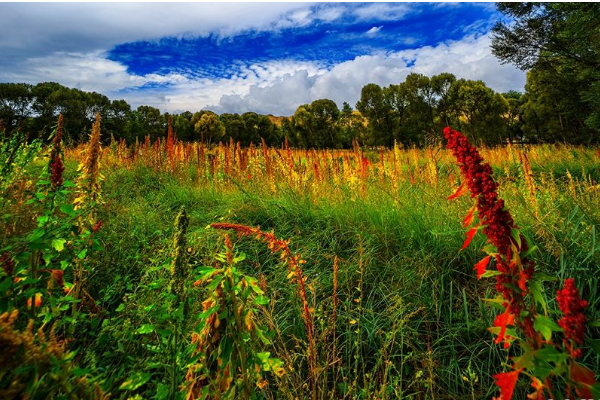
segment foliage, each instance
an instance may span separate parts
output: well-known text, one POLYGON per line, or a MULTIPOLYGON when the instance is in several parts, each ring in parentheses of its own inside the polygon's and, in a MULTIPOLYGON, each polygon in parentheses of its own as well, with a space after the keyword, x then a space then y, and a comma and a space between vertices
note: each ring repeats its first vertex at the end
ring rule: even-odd
MULTIPOLYGON (((467 186, 475 203, 464 223, 465 228, 474 222, 473 214, 476 209, 479 221, 469 232, 462 249, 467 247, 481 226, 489 244, 485 250, 488 255, 475 266, 478 278, 496 276, 496 289, 502 297, 487 300, 501 305, 502 313, 496 316, 491 332, 496 335, 495 344, 503 343, 505 348, 517 343, 522 353, 511 366, 512 371, 498 374, 494 376, 500 389, 500 399, 511 400, 520 373, 528 375, 532 380, 532 385, 536 391, 530 397, 538 399, 547 397, 555 398, 564 384, 566 397, 570 398, 574 393, 583 398, 597 397, 600 392, 600 384, 596 384, 593 372, 575 361, 583 355, 579 346, 583 344, 586 326, 586 318, 583 312, 588 303, 580 299, 578 291, 572 278, 566 279, 564 289, 558 291, 557 299, 559 308, 564 314, 558 324, 548 317, 548 308, 542 294, 542 279, 535 274, 535 262, 530 259, 531 252, 527 242, 516 226, 510 212, 505 208, 504 200, 498 197, 498 185, 493 179, 491 166, 485 163, 475 148, 470 145, 464 135, 448 127, 443 131, 450 149, 456 158, 467 186), (564 334, 562 345, 551 340, 556 331, 564 334), (493 258, 496 265, 496 272, 486 268, 493 258)), ((461 187, 450 199, 456 198, 463 192, 461 187)))

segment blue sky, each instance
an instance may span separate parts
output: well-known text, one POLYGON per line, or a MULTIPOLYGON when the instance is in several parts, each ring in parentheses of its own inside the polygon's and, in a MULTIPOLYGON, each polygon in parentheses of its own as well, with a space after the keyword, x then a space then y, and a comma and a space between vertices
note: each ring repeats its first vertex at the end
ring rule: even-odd
POLYGON ((2 3, 0 7, 0 23, 4 27, 0 42, 0 52, 6 55, 0 62, 0 81, 25 82, 55 81, 68 86, 101 92, 112 98, 123 98, 135 106, 148 104, 169 112, 194 111, 207 108, 220 112, 254 111, 288 116, 301 104, 321 98, 331 98, 340 105, 344 100, 355 105, 363 85, 373 82, 383 85, 401 82, 408 73, 417 72, 429 75, 447 71, 464 78, 483 80, 496 91, 523 90, 524 73, 509 65, 502 65, 491 55, 489 30, 500 17, 492 3, 127 3, 62 3, 58 4, 2 3))

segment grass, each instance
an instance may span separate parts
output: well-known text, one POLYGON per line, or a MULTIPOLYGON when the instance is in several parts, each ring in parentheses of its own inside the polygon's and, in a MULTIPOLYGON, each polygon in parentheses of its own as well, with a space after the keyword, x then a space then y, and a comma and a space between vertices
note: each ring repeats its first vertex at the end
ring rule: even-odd
MULTIPOLYGON (((154 161, 150 154, 128 165, 119 155, 119 145, 114 144, 103 152, 103 204, 97 215, 104 223, 98 237, 103 247, 89 258, 92 267, 85 286, 103 312, 92 316, 81 332, 75 334, 79 366, 94 376, 114 398, 164 398, 167 376, 164 342, 159 333, 139 334, 143 324, 161 325, 155 311, 162 300, 156 294, 166 290, 175 216, 183 205, 190 219, 187 236, 194 263, 208 265, 222 246, 222 236, 207 226, 217 221, 256 226, 291 240, 290 247, 302 254, 317 342, 317 389, 319 398, 391 398, 422 399, 489 398, 496 393, 492 378, 512 354, 494 345, 488 329, 497 312, 480 299, 493 296, 493 283, 476 280, 473 265, 482 257, 483 235, 477 236, 467 251, 459 251, 465 234, 460 222, 472 203, 466 196, 455 202, 445 200, 459 184, 458 172, 444 149, 368 151, 363 156, 372 163, 363 179, 357 158, 339 175, 332 173, 336 161, 357 153, 307 153, 294 150, 293 178, 283 156, 270 175, 260 154, 250 161, 247 171, 237 167, 229 174, 223 173, 224 147, 212 150, 215 158, 223 162, 210 172, 208 162, 200 172, 194 160, 178 163, 174 171, 154 161), (333 257, 339 257, 339 278, 336 338, 332 336, 333 257), (149 378, 133 389, 123 383, 136 374, 149 374, 149 378), (311 169, 316 159, 323 162, 318 173, 311 169), (400 166, 391 167, 392 155, 403 161, 400 166), (340 356, 330 355, 334 339, 340 356), (431 158, 432 151, 437 151, 437 161, 431 158)), ((600 244, 596 235, 600 220, 599 156, 590 148, 540 146, 524 149, 530 160, 535 187, 533 200, 529 194, 517 148, 484 149, 482 155, 492 163, 503 197, 530 244, 539 246, 534 257, 541 270, 558 278, 576 277, 588 305, 589 318, 598 320, 600 244)), ((270 303, 262 308, 261 322, 275 332, 269 351, 286 363, 286 375, 271 379, 261 398, 312 398, 307 378, 306 335, 297 292, 287 277, 287 271, 263 244, 247 240, 236 241, 236 250, 246 253, 245 274, 266 279, 270 303)), ((589 350, 583 362, 596 372, 600 370, 600 356, 589 350)), ((75 149, 68 152, 67 173, 73 173, 79 155, 75 149)), ((545 294, 551 305, 558 286, 551 282, 545 294)), ((522 381, 514 398, 525 398, 528 383, 522 381)), ((200 314, 202 295, 193 300, 193 314, 200 314)), ((188 322, 188 333, 199 322, 193 317, 188 322)), ((589 335, 598 338, 597 327, 589 335)))

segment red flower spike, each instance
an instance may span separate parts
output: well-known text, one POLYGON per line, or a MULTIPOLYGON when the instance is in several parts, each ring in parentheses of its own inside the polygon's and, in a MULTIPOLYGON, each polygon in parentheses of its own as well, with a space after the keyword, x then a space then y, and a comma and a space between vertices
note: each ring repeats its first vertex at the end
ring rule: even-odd
POLYGON ((587 305, 587 301, 581 299, 573 278, 569 278, 565 280, 563 289, 557 292, 557 301, 560 309, 564 315, 558 322, 559 326, 564 329, 565 339, 564 343, 574 357, 577 358, 581 352, 574 348, 569 341, 571 340, 577 344, 583 344, 586 325, 586 317, 583 312, 587 305))
POLYGON ((477 279, 481 279, 481 277, 486 271, 486 269, 492 256, 488 255, 481 260, 475 265, 473 269, 477 272, 477 279))
POLYGON ((523 369, 519 369, 517 370, 505 373, 501 373, 493 376, 496 381, 495 383, 500 389, 500 396, 497 400, 511 400, 517 380, 519 375, 523 369))
POLYGON ((457 191, 446 199, 451 200, 458 198, 466 193, 467 193, 468 189, 465 184, 464 182, 463 182, 460 187, 456 190, 457 191))

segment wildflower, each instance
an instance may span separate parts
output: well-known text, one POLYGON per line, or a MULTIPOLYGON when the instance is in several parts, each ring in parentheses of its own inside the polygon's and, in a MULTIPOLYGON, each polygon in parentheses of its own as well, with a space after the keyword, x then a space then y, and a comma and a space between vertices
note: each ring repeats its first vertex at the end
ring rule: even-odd
POLYGON ((577 289, 573 278, 570 278, 565 281, 564 288, 557 292, 557 301, 560 309, 564 316, 558 322, 559 326, 564 329, 565 338, 564 343, 575 359, 581 355, 581 349, 573 349, 569 342, 571 340, 577 344, 582 344, 584 340, 586 318, 583 311, 587 305, 587 301, 581 299, 577 289))
POLYGON ((64 271, 60 269, 53 269, 49 271, 54 282, 60 287, 64 287, 64 278, 63 280, 64 271))
POLYGON ((271 253, 281 253, 281 257, 288 265, 289 270, 288 277, 294 279, 297 283, 299 288, 299 292, 303 305, 303 316, 306 327, 309 345, 309 356, 311 365, 314 365, 313 340, 313 331, 311 317, 307 297, 305 283, 306 279, 303 275, 301 265, 306 263, 298 254, 294 255, 288 246, 291 241, 287 240, 278 239, 273 232, 262 232, 259 227, 255 228, 243 225, 228 223, 214 223, 210 225, 213 229, 224 230, 232 230, 238 233, 238 237, 253 237, 257 240, 266 242, 271 253))
POLYGON ((54 161, 52 162, 50 167, 51 169, 51 175, 50 179, 52 188, 54 190, 58 188, 63 185, 63 178, 64 166, 61 157, 57 154, 54 161))
POLYGON ((185 208, 182 207, 175 220, 175 227, 176 231, 174 236, 173 251, 173 259, 171 265, 171 274, 172 278, 170 284, 170 290, 176 297, 176 302, 173 304, 175 309, 183 300, 185 293, 185 283, 189 275, 186 249, 187 245, 185 236, 188 224, 188 220, 185 208))
POLYGON ((54 191, 63 184, 63 177, 64 167, 61 156, 61 143, 63 131, 63 117, 60 113, 57 126, 56 131, 54 135, 50 157, 49 164, 51 186, 54 191))
POLYGON ((101 187, 99 182, 101 178, 99 171, 99 160, 101 148, 100 144, 101 128, 100 122, 101 118, 99 112, 96 116, 96 120, 93 125, 92 132, 86 151, 85 157, 83 161, 79 166, 80 175, 77 180, 77 196, 74 201, 75 209, 80 208, 89 201, 96 202, 100 200, 100 195, 101 187))
MULTIPOLYGON (((461 133, 446 127, 443 132, 447 140, 447 147, 451 150, 457 161, 464 177, 464 180, 472 198, 476 199, 476 206, 482 229, 489 242, 495 246, 497 250, 495 257, 497 269, 501 274, 497 276, 496 288, 503 296, 510 309, 511 314, 519 315, 523 305, 523 295, 526 291, 527 280, 532 276, 534 268, 533 260, 521 259, 519 263, 514 260, 519 257, 518 253, 527 251, 526 239, 519 234, 518 241, 512 236, 517 227, 509 211, 505 209, 505 203, 498 195, 498 185, 494 180, 491 166, 483 161, 483 159, 475 147, 470 145, 467 138, 461 133), (514 290, 515 286, 523 290, 519 293, 514 290)), ((469 231, 468 235, 463 248, 465 248, 476 233, 478 226, 469 231)), ((462 187, 451 198, 457 197, 463 192, 462 187)), ((477 269, 479 277, 483 267, 479 265, 477 269)), ((463 223, 471 222, 471 216, 467 217, 463 223)), ((530 330, 530 320, 526 318, 526 324, 530 330)))

